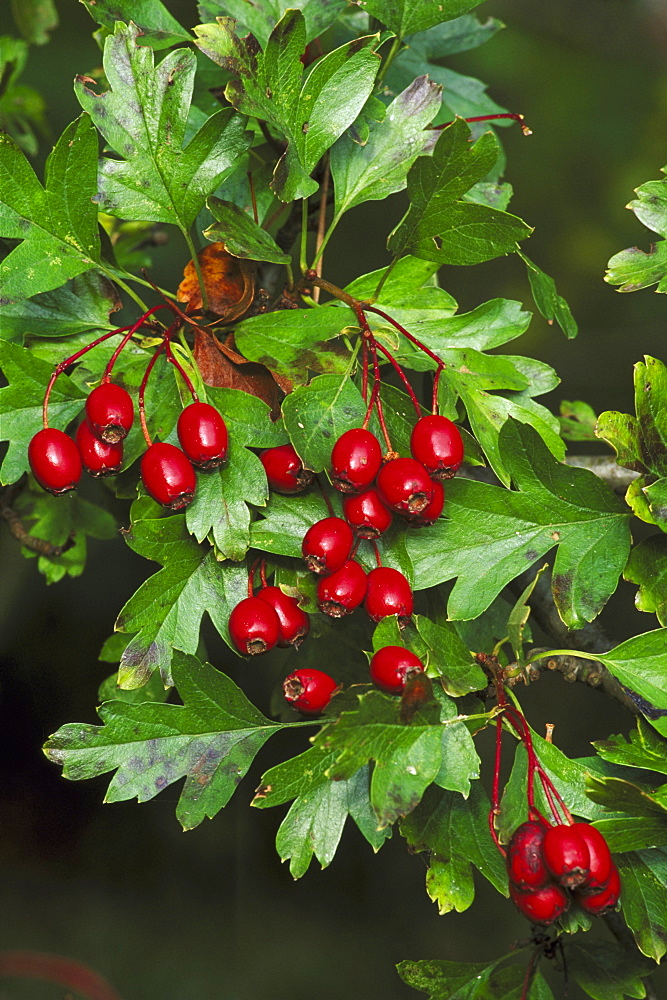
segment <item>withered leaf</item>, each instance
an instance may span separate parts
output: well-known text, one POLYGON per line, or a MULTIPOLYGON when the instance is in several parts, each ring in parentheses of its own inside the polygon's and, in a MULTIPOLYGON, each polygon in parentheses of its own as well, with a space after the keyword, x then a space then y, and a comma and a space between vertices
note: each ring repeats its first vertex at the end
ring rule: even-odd
MULTIPOLYGON (((205 247, 197 254, 202 272, 208 299, 208 310, 228 322, 232 322, 244 314, 254 299, 256 266, 254 262, 232 256, 227 250, 223 242, 216 242, 205 247)), ((186 303, 186 311, 191 314, 202 308, 202 297, 196 272, 192 260, 184 268, 184 277, 177 291, 177 300, 186 303)))
POLYGON ((195 327, 194 357, 205 383, 215 387, 239 389, 260 398, 270 406, 272 420, 279 416, 281 396, 290 392, 293 384, 284 377, 272 372, 262 364, 248 361, 234 349, 232 335, 229 335, 224 343, 219 340, 212 331, 199 327, 195 327))

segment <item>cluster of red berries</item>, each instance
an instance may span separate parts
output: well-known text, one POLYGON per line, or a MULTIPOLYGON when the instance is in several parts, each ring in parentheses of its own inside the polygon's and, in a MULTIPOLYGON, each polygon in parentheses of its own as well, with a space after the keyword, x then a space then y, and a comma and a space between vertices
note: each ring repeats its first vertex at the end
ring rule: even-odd
POLYGON ((540 821, 529 820, 517 827, 509 843, 506 857, 511 898, 521 913, 533 922, 546 925, 554 922, 568 909, 572 895, 581 908, 591 915, 597 916, 616 906, 619 899, 621 886, 619 873, 604 837, 596 828, 584 822, 549 826, 540 821))

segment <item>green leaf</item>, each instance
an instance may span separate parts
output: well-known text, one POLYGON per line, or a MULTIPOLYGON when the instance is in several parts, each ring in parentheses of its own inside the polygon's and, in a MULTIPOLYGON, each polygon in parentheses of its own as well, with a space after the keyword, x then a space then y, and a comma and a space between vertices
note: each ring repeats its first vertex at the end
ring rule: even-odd
POLYGON ((414 651, 423 659, 430 677, 439 677, 447 694, 456 697, 486 688, 488 679, 466 646, 451 627, 435 623, 425 616, 416 615, 414 621, 419 635, 425 645, 425 651, 415 648, 414 651))
POLYGON ((661 625, 667 626, 667 537, 663 535, 653 535, 640 541, 632 550, 623 574, 624 579, 638 585, 639 589, 635 598, 635 605, 638 610, 656 614, 661 625))
POLYGON ((302 12, 305 21, 306 41, 310 42, 321 34, 333 23, 346 7, 348 0, 290 0, 262 0, 262 4, 250 3, 245 0, 201 0, 198 5, 201 17, 212 22, 225 13, 239 22, 239 35, 246 34, 245 28, 253 35, 265 49, 272 30, 288 7, 298 9, 302 12))
POLYGON ((68 280, 96 266, 101 261, 96 208, 92 200, 97 192, 97 134, 89 117, 84 115, 67 127, 47 159, 44 189, 19 148, 5 133, 0 133, 0 236, 23 240, 0 263, 0 297, 5 300, 19 300, 56 288, 68 280))
POLYGON ((611 811, 632 813, 638 816, 653 816, 657 813, 662 816, 665 823, 665 834, 667 834, 667 806, 664 801, 667 785, 657 789, 653 794, 636 784, 617 777, 605 777, 593 775, 587 779, 587 794, 591 800, 604 806, 611 811))
POLYGON ((667 914, 665 906, 665 887, 658 879, 647 863, 644 856, 632 852, 616 858, 622 882, 621 907, 626 922, 633 933, 639 949, 647 957, 659 962, 667 950, 667 914))
POLYGON ((479 47, 504 27, 503 23, 496 18, 488 17, 485 22, 480 22, 475 15, 464 14, 452 20, 448 20, 428 30, 428 35, 412 37, 410 41, 410 47, 427 45, 431 56, 439 59, 447 56, 479 47))
POLYGON ((517 600, 509 614, 507 622, 507 633, 517 662, 523 666, 525 662, 523 648, 525 631, 531 611, 528 601, 542 573, 548 568, 548 564, 544 564, 538 571, 517 600))
POLYGON ((176 809, 177 818, 185 830, 194 828, 207 817, 211 818, 226 804, 257 753, 269 737, 284 726, 265 718, 228 677, 193 657, 176 653, 174 660, 174 673, 183 705, 147 703, 106 702, 97 710, 105 725, 72 724, 63 726, 45 745, 46 757, 63 766, 63 775, 74 780, 94 777, 112 770, 116 771, 106 795, 105 802, 124 801, 136 797, 139 802, 147 801, 182 777, 186 778, 176 809))
POLYGON ((152 49, 138 45, 139 31, 135 25, 118 22, 114 32, 105 42, 104 67, 110 90, 98 95, 79 76, 75 83, 75 91, 83 108, 87 111, 118 158, 104 157, 100 172, 100 193, 95 199, 105 213, 130 220, 175 223, 184 233, 188 230, 208 197, 234 168, 238 157, 244 153, 250 141, 243 119, 226 107, 210 117, 183 149, 183 144, 196 67, 196 55, 185 48, 172 51, 155 67, 152 49))
POLYGON ((432 149, 438 137, 436 132, 424 132, 426 127, 436 115, 441 103, 441 88, 424 76, 420 76, 387 107, 383 121, 371 124, 367 140, 361 147, 348 135, 344 135, 332 146, 330 162, 335 191, 335 218, 339 219, 349 209, 368 200, 381 200, 405 187, 409 170, 416 158, 432 149))
POLYGON ((329 466, 331 450, 336 440, 347 430, 361 425, 366 411, 366 406, 359 391, 347 375, 319 375, 309 385, 298 387, 286 397, 282 405, 283 419, 291 440, 306 468, 320 472, 329 466))
POLYGON ((306 27, 304 17, 299 10, 289 9, 271 33, 264 51, 258 51, 254 40, 238 37, 234 32, 234 22, 229 18, 219 18, 216 24, 201 25, 195 28, 199 49, 237 77, 226 88, 226 98, 240 111, 266 121, 284 134, 289 142, 286 151, 277 163, 271 187, 284 202, 307 197, 318 189, 318 184, 309 175, 321 157, 354 121, 371 94, 380 60, 371 47, 377 40, 376 36, 356 39, 330 52, 312 66, 302 83, 303 66, 300 60, 306 45, 306 27))
POLYGON ((582 401, 574 401, 562 400, 560 404, 560 433, 565 440, 574 441, 592 441, 596 440, 595 430, 597 421, 597 416, 590 405, 582 401))
POLYGON ((592 744, 603 759, 620 765, 647 769, 656 772, 667 774, 667 741, 657 734, 642 718, 638 718, 636 731, 631 731, 629 741, 622 735, 610 736, 607 740, 597 741, 592 744))
POLYGON ((54 0, 11 0, 12 13, 16 26, 24 38, 31 44, 42 45, 47 43, 50 39, 49 33, 57 27, 59 22, 54 0))
POLYGON ((450 619, 473 619, 487 608, 505 585, 558 544, 554 573, 554 597, 559 613, 569 627, 577 627, 596 616, 614 590, 626 560, 630 542, 625 507, 603 482, 586 470, 557 464, 533 428, 509 420, 500 431, 503 453, 519 493, 472 481, 454 480, 447 485, 446 515, 425 533, 411 532, 408 536, 408 551, 415 568, 415 589, 431 587, 446 580, 458 578, 449 598, 448 611, 450 619))
POLYGON ((317 492, 292 496, 282 496, 272 491, 263 518, 254 522, 251 526, 251 547, 276 555, 287 556, 300 559, 302 555, 302 544, 305 533, 316 521, 328 516, 328 511, 323 497, 317 492))
POLYGON ((635 636, 607 652, 596 656, 628 691, 644 716, 663 735, 667 735, 667 689, 665 685, 665 668, 667 644, 667 628, 662 628, 635 636))
POLYGON ((24 338, 51 338, 66 337, 86 333, 91 335, 105 332, 114 328, 115 324, 110 321, 110 314, 120 309, 121 303, 115 288, 108 279, 95 272, 88 272, 73 279, 54 291, 41 293, 35 297, 4 305, 0 304, 0 322, 3 338, 21 344, 24 338))
POLYGON ((667 477, 665 477, 641 488, 648 502, 649 509, 654 521, 663 532, 667 532, 667 477))
POLYGON ((557 292, 554 280, 547 275, 520 251, 519 255, 526 265, 529 280, 534 300, 540 312, 551 325, 555 321, 569 340, 577 336, 578 326, 565 299, 557 292))
POLYGON ((470 131, 465 122, 459 119, 444 129, 430 157, 419 157, 408 174, 408 191, 411 203, 407 213, 388 239, 388 248, 396 257, 407 253, 443 264, 470 264, 477 263, 517 250, 517 241, 528 237, 532 230, 517 217, 482 206, 461 201, 461 196, 492 169, 498 156, 498 145, 493 135, 487 131, 472 147, 469 142, 470 131))
MULTIPOLYGON (((667 292, 667 242, 663 240, 651 245, 648 252, 635 247, 624 250, 611 257, 605 279, 609 284, 621 286, 617 289, 622 292, 630 292, 657 284, 656 292, 667 292)), ((656 181, 650 181, 636 189, 637 199, 630 202, 628 206, 646 227, 663 236, 667 236, 667 178, 656 181)), ((662 173, 666 172, 667 168, 662 168, 662 173)))
POLYGON ((585 992, 594 1000, 621 1000, 625 997, 642 998, 646 996, 646 990, 641 978, 651 974, 654 968, 651 962, 639 955, 622 951, 617 944, 603 942, 588 942, 584 944, 576 941, 568 944, 567 953, 567 963, 574 979, 585 992))
POLYGON ((192 40, 190 35, 169 12, 160 0, 81 0, 95 22, 113 32, 116 22, 121 21, 128 23, 132 21, 138 28, 142 43, 156 50, 166 48, 179 43, 188 43, 192 40))
MULTIPOLYGON (((42 428, 42 406, 45 389, 50 379, 53 369, 52 365, 37 358, 27 349, 6 341, 0 341, 0 365, 9 384, 0 390, 0 440, 9 440, 9 448, 4 458, 0 472, 0 483, 6 484, 15 482, 29 467, 27 452, 29 441, 42 428)), ((86 394, 78 389, 67 375, 61 375, 56 381, 49 401, 49 425, 63 431, 83 406, 86 394)))
POLYGON ((272 237, 263 229, 244 211, 234 204, 212 196, 208 199, 207 205, 217 222, 205 229, 203 235, 212 242, 223 241, 227 250, 236 257, 253 260, 274 262, 280 264, 291 263, 291 257, 280 250, 272 237))
POLYGON ((401 962, 397 967, 400 976, 409 985, 429 994, 430 1000, 521 1000, 554 1000, 552 992, 538 970, 533 977, 528 993, 524 993, 525 965, 528 960, 527 953, 516 952, 511 956, 506 956, 490 964, 459 963, 440 960, 430 960, 413 962, 407 961, 401 962), (510 957, 519 957, 523 960, 522 964, 502 965, 510 957))
POLYGON ((650 815, 642 816, 627 815, 623 817, 602 818, 596 821, 594 825, 598 828, 605 838, 610 850, 614 853, 631 851, 657 847, 667 844, 667 820, 655 812, 650 815))
POLYGON ((402 37, 431 28, 443 21, 450 21, 477 6, 482 0, 444 0, 436 4, 429 0, 362 0, 361 6, 398 35, 402 37))

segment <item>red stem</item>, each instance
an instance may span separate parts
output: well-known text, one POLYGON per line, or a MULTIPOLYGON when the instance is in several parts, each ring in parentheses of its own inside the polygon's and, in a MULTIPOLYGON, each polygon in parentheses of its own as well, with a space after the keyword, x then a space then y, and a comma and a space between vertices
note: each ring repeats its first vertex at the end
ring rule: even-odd
POLYGON ((102 382, 108 382, 112 371, 118 357, 130 339, 134 334, 145 322, 148 317, 157 311, 166 308, 164 304, 153 307, 143 314, 128 331, 112 355, 106 367, 102 378, 102 382))
MULTIPOLYGON (((172 333, 165 333, 166 353, 166 360, 175 367, 182 377, 192 397, 194 402, 198 402, 199 398, 192 382, 187 374, 173 353, 171 345, 171 339, 172 333)), ((176 323, 170 329, 170 331, 175 331, 176 323)))
POLYGON ((164 349, 167 341, 163 340, 161 344, 156 349, 146 368, 139 388, 138 399, 138 406, 141 426, 143 435, 148 447, 151 447, 152 443, 148 430, 145 414, 145 410, 144 395, 149 376, 159 356, 164 349))
POLYGON ((260 578, 263 589, 268 586, 267 580, 266 567, 266 559, 262 558, 259 566, 260 578))
POLYGON ((261 557, 257 557, 253 562, 250 567, 248 575, 248 596, 253 598, 254 594, 254 576, 256 571, 258 567, 261 563, 261 557))
POLYGON ((377 568, 382 566, 381 558, 378 546, 376 540, 371 540, 371 544, 376 558, 377 568))
POLYGON ((446 366, 442 359, 428 348, 388 314, 374 305, 363 304, 363 308, 367 311, 369 311, 379 315, 387 321, 423 352, 435 362, 439 369, 446 366))
POLYGON ((495 818, 499 814, 500 794, 500 774, 502 750, 502 717, 499 713, 496 723, 495 757, 491 808, 488 815, 488 819, 491 836, 496 846, 502 855, 505 856, 506 852, 504 848, 500 843, 495 826, 495 818))
POLYGON ((402 368, 391 354, 387 348, 383 345, 374 337, 372 339, 374 346, 382 352, 394 368, 404 385, 410 397, 418 419, 421 418, 421 408, 413 389, 402 368))
POLYGON ((380 396, 381 378, 379 363, 374 338, 369 338, 369 345, 373 361, 374 380, 374 387, 373 392, 375 396, 375 405, 378 418, 388 451, 393 453, 393 448, 385 421, 382 403, 380 396))
POLYGON ((96 972, 80 962, 60 956, 37 952, 18 950, 8 950, 0 953, 0 975, 10 977, 24 977, 38 979, 57 984, 61 988, 84 996, 91 1000, 121 1000, 120 996, 110 984, 96 972))
POLYGON ((438 413, 438 392, 440 376, 443 369, 444 365, 438 366, 438 368, 434 376, 432 394, 432 414, 437 415, 438 413))
MULTIPOLYGON (((502 113, 498 114, 487 115, 464 118, 467 123, 496 120, 501 119, 509 119, 517 121, 521 124, 521 128, 524 135, 531 135, 533 131, 524 124, 525 115, 517 113, 502 113)), ((433 130, 442 130, 453 124, 453 120, 437 126, 429 126, 433 130)))
POLYGON ((330 499, 324 488, 321 477, 317 474, 315 477, 319 488, 328 510, 330 516, 335 517, 336 515, 334 510, 330 499))
POLYGON ((364 402, 368 403, 368 353, 367 338, 363 336, 362 345, 362 394, 364 402))

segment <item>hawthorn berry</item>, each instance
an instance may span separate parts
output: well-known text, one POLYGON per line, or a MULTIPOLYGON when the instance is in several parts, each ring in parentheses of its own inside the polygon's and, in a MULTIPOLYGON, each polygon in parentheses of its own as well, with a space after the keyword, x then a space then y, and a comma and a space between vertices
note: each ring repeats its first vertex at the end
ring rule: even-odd
POLYGON ((296 671, 287 677, 283 684, 284 698, 296 709, 304 714, 320 714, 327 706, 338 686, 336 682, 328 674, 315 668, 305 668, 296 671))
POLYGON ((121 386, 111 382, 102 382, 87 397, 85 409, 87 418, 94 433, 107 443, 115 444, 124 439, 132 426, 134 418, 134 408, 132 399, 127 391, 121 386))
POLYGON ((393 519, 392 513, 383 502, 377 490, 372 488, 360 493, 347 495, 343 500, 343 510, 346 519, 360 538, 372 539, 377 537, 389 528, 393 519))
POLYGON ((551 880, 551 876, 544 862, 543 855, 543 843, 547 828, 542 822, 528 821, 519 826, 512 835, 507 848, 506 861, 508 873, 511 884, 522 892, 533 891, 543 887, 551 880))
POLYGON ((241 601, 234 608, 231 613, 228 624, 230 635, 238 650, 245 655, 257 655, 268 651, 277 644, 281 633, 280 618, 269 602, 257 596, 252 596, 241 601))
POLYGON ((228 433, 226 425, 218 410, 210 404, 199 401, 195 401, 183 409, 177 422, 177 433, 181 448, 193 465, 205 470, 217 468, 226 458, 228 444, 228 433))
POLYGON ((185 507, 192 501, 196 488, 196 475, 192 465, 186 455, 174 445, 163 442, 152 443, 142 457, 140 467, 141 479, 147 491, 157 503, 172 510, 179 510, 185 507))
POLYGON ((270 488, 278 492, 286 494, 292 494, 300 492, 310 484, 313 478, 313 473, 305 469, 302 462, 293 446, 290 443, 267 449, 261 452, 259 457, 265 470, 270 488))
POLYGON ((410 514, 406 517, 409 523, 416 527, 431 526, 438 520, 444 507, 445 495, 444 487, 441 481, 436 479, 432 479, 434 495, 432 500, 420 513, 410 514))
POLYGON ((123 456, 123 443, 111 444, 103 441, 95 435, 86 419, 77 428, 75 439, 84 469, 92 476, 96 478, 112 475, 118 472, 122 464, 123 456))
POLYGON ((579 904, 585 911, 594 916, 602 915, 608 910, 616 906, 620 897, 621 889, 620 875, 616 866, 612 861, 612 867, 607 885, 595 892, 589 894, 583 888, 574 893, 579 904))
POLYGON ((410 448, 412 456, 421 463, 434 478, 440 479, 449 478, 454 475, 462 463, 464 455, 464 448, 461 435, 456 425, 446 417, 432 414, 420 418, 412 429, 410 448))
POLYGON ((80 454, 76 444, 65 432, 54 428, 44 428, 33 436, 28 447, 28 458, 33 475, 41 487, 54 495, 60 495, 75 488, 82 475, 82 463, 80 454))
POLYGON ((421 660, 411 651, 400 646, 387 646, 378 650, 373 656, 370 662, 370 675, 373 683, 383 690, 391 694, 401 694, 405 687, 407 678, 414 673, 424 671, 424 666, 421 660))
POLYGON ((352 530, 347 522, 340 518, 334 517, 329 517, 320 520, 311 526, 304 537, 302 545, 302 553, 308 569, 317 574, 330 574, 341 568, 348 559, 354 544, 354 536, 352 530))
POLYGON ((331 455, 332 473, 332 482, 336 489, 345 493, 353 493, 370 486, 378 474, 382 461, 382 450, 379 442, 373 433, 363 428, 352 428, 341 435, 334 445, 331 455))
POLYGON ((590 873, 590 858, 587 843, 577 830, 571 825, 559 824, 548 828, 543 843, 543 855, 546 866, 555 880, 568 888, 573 888, 586 881, 590 873))
POLYGON ((391 509, 403 514, 417 514, 424 510, 433 500, 435 492, 434 484, 424 466, 413 458, 396 458, 386 463, 380 470, 377 477, 377 486, 383 500, 391 509))
POLYGON ((297 648, 309 632, 310 628, 310 617, 298 604, 298 599, 285 593, 277 586, 267 586, 262 588, 257 592, 256 597, 265 602, 272 607, 278 618, 280 626, 280 632, 277 645, 281 647, 293 646, 297 648))
POLYGON ((367 577, 361 565, 354 560, 348 558, 341 568, 320 580, 317 589, 318 604, 321 611, 332 617, 342 617, 354 611, 363 601, 366 594, 367 584, 367 577))
POLYGON ((521 913, 534 923, 547 925, 552 923, 560 917, 569 907, 569 898, 564 889, 554 883, 550 883, 545 886, 531 892, 522 892, 511 884, 509 889, 510 897, 521 913))
POLYGON ((368 574, 367 581, 367 590, 364 603, 364 607, 370 618, 376 622, 387 616, 394 615, 399 615, 399 624, 404 625, 409 620, 413 610, 413 594, 409 583, 405 576, 398 570, 388 567, 377 567, 368 574))
POLYGON ((598 892, 607 885, 614 865, 608 845, 602 833, 596 828, 587 823, 574 823, 571 830, 576 832, 586 843, 589 853, 589 874, 584 883, 579 887, 581 892, 588 894, 598 892))

